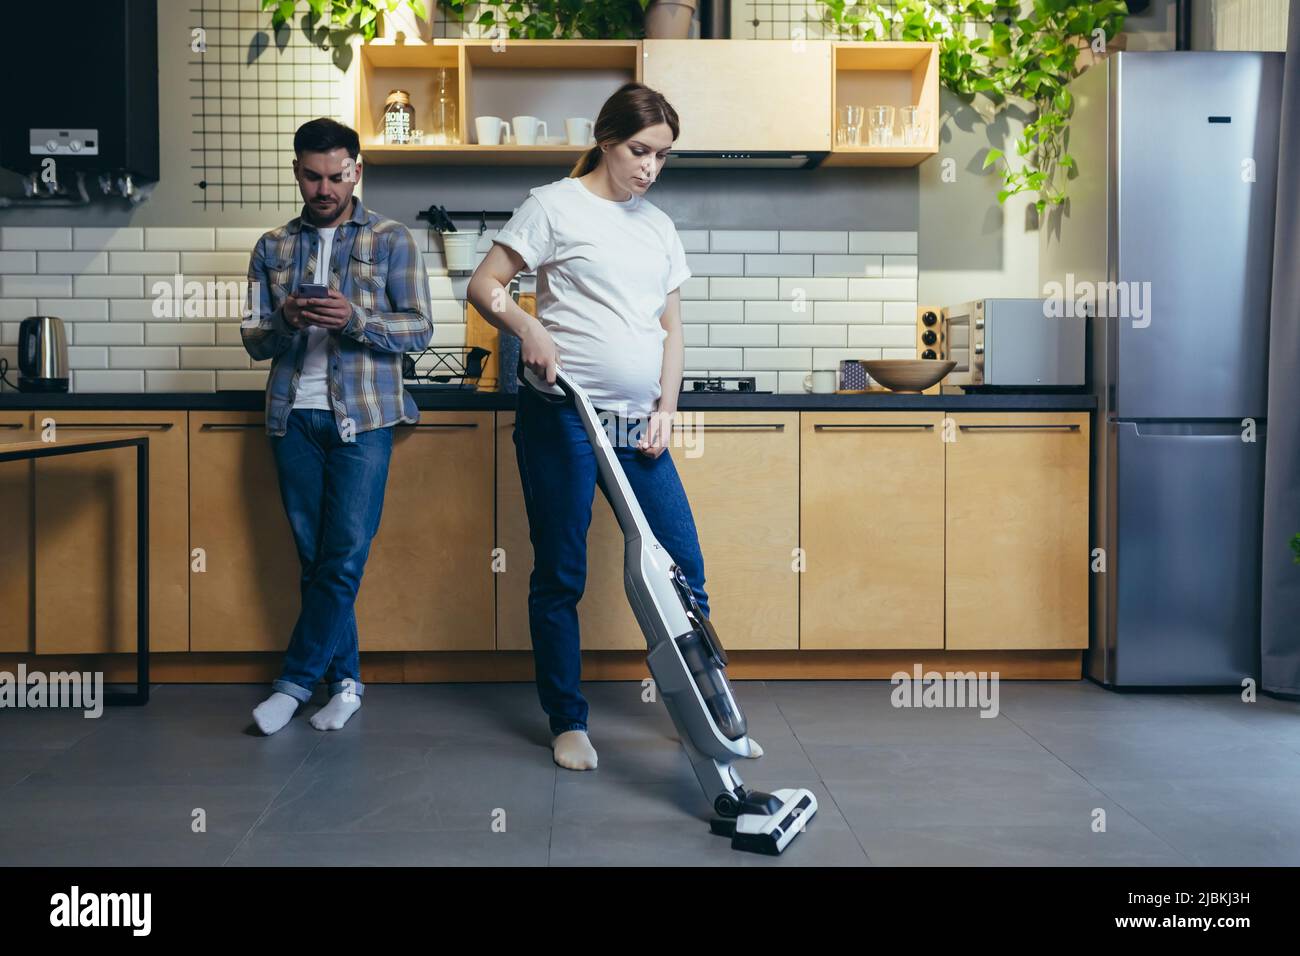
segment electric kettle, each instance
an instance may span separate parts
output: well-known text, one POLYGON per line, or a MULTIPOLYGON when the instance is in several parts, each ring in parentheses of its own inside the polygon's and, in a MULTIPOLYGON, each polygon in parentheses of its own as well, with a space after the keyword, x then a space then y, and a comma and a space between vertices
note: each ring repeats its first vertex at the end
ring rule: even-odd
POLYGON ((50 316, 32 316, 22 320, 19 327, 18 350, 19 372, 18 388, 24 392, 67 392, 69 385, 69 377, 66 332, 62 319, 50 316))

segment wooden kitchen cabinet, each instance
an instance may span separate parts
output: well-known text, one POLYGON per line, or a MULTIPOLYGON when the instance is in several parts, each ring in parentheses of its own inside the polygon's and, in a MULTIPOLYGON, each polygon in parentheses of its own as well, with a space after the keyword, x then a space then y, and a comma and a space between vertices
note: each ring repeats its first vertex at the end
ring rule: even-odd
POLYGON ((810 40, 797 45, 789 40, 647 39, 643 41, 643 82, 663 94, 679 113, 681 132, 673 147, 675 151, 729 149, 750 151, 829 150, 832 145, 832 75, 830 42, 810 40))
MULTIPOLYGON (((796 649, 798 582, 790 564, 798 536, 798 413, 738 412, 685 413, 676 426, 682 445, 670 449, 691 504, 705 561, 705 587, 710 599, 710 615, 727 649, 796 649)), ((623 580, 624 539, 604 495, 596 490, 588 539, 588 572, 585 593, 578 606, 583 650, 645 650, 645 641, 628 604, 623 580)), ((533 557, 512 437, 514 412, 497 413, 497 544, 506 550, 507 572, 498 575, 498 649, 530 649, 527 598, 533 557)))
POLYGON ((495 645, 495 584, 491 564, 494 517, 492 412, 423 412, 418 426, 397 426, 380 529, 374 540, 356 606, 361 651, 492 650, 495 645))
POLYGON ((195 412, 189 418, 190 484, 190 547, 202 549, 206 570, 192 573, 190 611, 190 646, 193 651, 285 651, 299 610, 300 567, 290 528, 281 501, 275 466, 262 412, 195 412))
POLYGON ((800 649, 876 649, 943 648, 944 642, 944 448, 941 412, 804 412, 801 417, 800 539, 806 555, 806 569, 800 576, 800 649))
MULTIPOLYGON (((37 545, 35 553, 35 649, 36 654, 134 652, 137 646, 136 449, 123 448, 36 461, 33 512, 37 545)), ((36 427, 52 418, 57 437, 101 432, 146 433, 149 437, 150 651, 188 651, 188 609, 189 601, 187 451, 186 413, 182 411, 98 411, 69 409, 36 411, 36 427)))
MULTIPOLYGON (((0 616, 0 652, 29 652, 33 650, 33 579, 35 567, 35 545, 33 515, 33 461, 15 461, 0 464, 0 528, 4 528, 4 545, 0 549, 0 601, 5 611, 0 616)), ((31 411, 0 411, 0 435, 16 436, 32 432, 34 415, 31 411)))
POLYGON ((959 650, 1087 648, 1088 641, 1088 572, 1089 415, 1085 413, 954 414, 955 440, 947 444, 946 575, 946 648, 959 650))

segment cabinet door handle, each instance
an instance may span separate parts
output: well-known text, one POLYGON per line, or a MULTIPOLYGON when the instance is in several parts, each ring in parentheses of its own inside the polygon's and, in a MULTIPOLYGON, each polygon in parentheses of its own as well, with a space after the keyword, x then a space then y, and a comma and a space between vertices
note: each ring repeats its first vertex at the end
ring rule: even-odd
POLYGON ((265 427, 265 422, 257 422, 255 423, 203 423, 200 427, 200 431, 239 431, 251 429, 260 429, 265 427))
POLYGON ((174 427, 174 423, 141 423, 137 424, 123 423, 91 423, 81 422, 61 423, 55 418, 55 425, 58 429, 107 430, 160 431, 169 430, 174 427))
POLYGON ((905 423, 889 424, 885 423, 829 424, 818 423, 814 425, 814 430, 818 431, 827 430, 860 430, 871 431, 875 430, 886 431, 917 430, 928 431, 935 429, 933 423, 905 423))
POLYGON ((673 431, 680 431, 693 430, 704 431, 708 430, 719 431, 753 431, 760 430, 783 431, 785 423, 699 423, 691 425, 674 424, 673 431))
POLYGON ((959 429, 963 431, 989 430, 994 431, 1066 431, 1077 432, 1081 427, 1077 424, 982 424, 978 425, 958 425, 959 429))
POLYGON ((5 422, 0 424, 0 428, 11 429, 23 429, 29 427, 22 423, 15 423, 5 422))

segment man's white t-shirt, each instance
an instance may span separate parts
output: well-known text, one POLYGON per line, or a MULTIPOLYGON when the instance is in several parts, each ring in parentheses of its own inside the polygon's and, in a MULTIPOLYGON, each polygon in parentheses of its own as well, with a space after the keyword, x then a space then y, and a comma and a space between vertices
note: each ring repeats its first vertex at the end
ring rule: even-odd
MULTIPOLYGON (((330 411, 331 407, 328 396, 327 372, 329 331, 317 326, 308 326, 307 331, 308 337, 307 348, 292 408, 312 408, 330 411)), ((329 268, 333 238, 337 227, 319 228, 320 242, 313 283, 329 286, 329 268)))
POLYGON ((534 188, 493 240, 514 249, 537 276, 537 316, 558 345, 560 366, 586 391, 594 406, 621 415, 643 417, 652 411, 661 394, 663 344, 667 334, 660 322, 668 294, 690 277, 685 252, 671 218, 638 194, 623 202, 597 197, 575 176, 534 188))

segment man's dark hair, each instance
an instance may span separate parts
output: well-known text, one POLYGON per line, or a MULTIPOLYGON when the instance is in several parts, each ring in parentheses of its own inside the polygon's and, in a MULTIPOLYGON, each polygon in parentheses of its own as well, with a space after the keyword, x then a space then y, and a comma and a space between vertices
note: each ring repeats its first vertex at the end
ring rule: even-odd
POLYGON ((356 159, 359 154, 360 144, 357 132, 344 124, 328 118, 319 118, 305 123, 296 130, 293 145, 296 156, 300 157, 304 151, 327 152, 337 148, 344 148, 352 159, 356 159))

